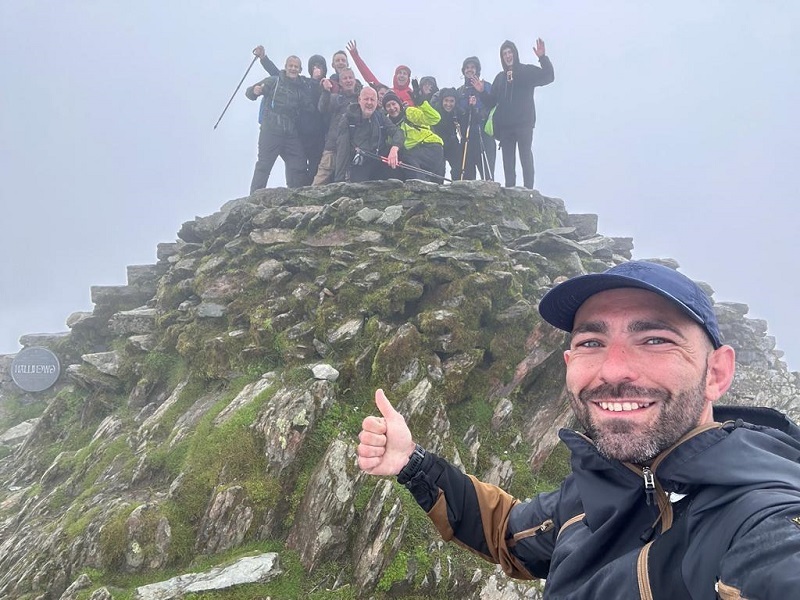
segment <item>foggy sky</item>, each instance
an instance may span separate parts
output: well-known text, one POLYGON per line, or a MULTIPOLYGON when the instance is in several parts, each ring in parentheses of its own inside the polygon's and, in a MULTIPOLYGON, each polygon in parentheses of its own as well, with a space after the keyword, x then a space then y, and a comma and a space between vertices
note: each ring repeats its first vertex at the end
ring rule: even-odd
MULTIPOLYGON (((329 57, 353 38, 377 77, 389 82, 396 64, 408 64, 414 76, 435 75, 440 87, 460 85, 460 64, 466 56, 478 55, 489 82, 500 69, 499 48, 505 38, 516 42, 523 62, 537 63, 531 47, 542 36, 555 68, 556 82, 536 91, 537 123, 534 138, 537 189, 545 195, 564 199, 568 212, 598 214, 601 235, 634 237, 634 258, 675 258, 688 276, 708 282, 715 290, 715 300, 747 303, 752 318, 766 318, 791 369, 800 369, 800 341, 795 337, 798 181, 800 146, 798 139, 800 4, 793 1, 725 2, 560 1, 351 3, 287 2, 109 2, 74 0, 63 4, 6 0, 0 3, 0 199, 2 210, 0 245, 0 352, 17 352, 22 333, 66 331, 65 318, 74 311, 91 309, 89 286, 125 284, 125 265, 155 263, 156 243, 174 241, 182 222, 215 212, 226 201, 247 194, 256 154, 258 102, 247 101, 241 89, 217 130, 211 129, 252 58, 251 49, 260 42, 279 66, 290 53, 307 60, 314 52, 329 57)), ((269 186, 284 184, 281 161, 274 167, 269 186)), ((249 86, 265 76, 257 62, 244 84, 249 86)), ((496 170, 502 179, 500 152, 496 170)))

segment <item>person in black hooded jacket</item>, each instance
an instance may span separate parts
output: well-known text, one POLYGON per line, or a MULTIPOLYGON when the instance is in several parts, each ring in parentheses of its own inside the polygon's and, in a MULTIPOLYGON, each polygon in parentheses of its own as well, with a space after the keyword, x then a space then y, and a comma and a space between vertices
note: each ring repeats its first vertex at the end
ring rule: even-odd
POLYGON ((543 39, 537 39, 534 51, 540 62, 541 67, 521 63, 516 45, 512 42, 507 40, 501 45, 500 52, 502 70, 495 78, 492 84, 491 95, 495 108, 493 119, 494 136, 499 141, 503 156, 503 163, 506 187, 516 186, 516 151, 518 146, 521 161, 524 187, 533 189, 534 181, 534 162, 532 149, 533 133, 536 119, 534 99, 534 91, 536 87, 551 84, 554 80, 554 71, 552 63, 545 53, 545 45, 543 39))
POLYGON ((450 165, 450 179, 455 181, 461 178, 461 171, 462 153, 460 135, 459 114, 457 104, 457 91, 453 88, 444 88, 438 92, 438 96, 433 103, 433 107, 440 113, 441 120, 430 128, 443 139, 445 161, 450 165))
POLYGON ((307 158, 307 171, 304 184, 310 186, 317 172, 325 144, 325 138, 328 127, 328 121, 325 115, 318 110, 318 105, 322 91, 321 83, 327 73, 327 67, 325 59, 320 55, 312 55, 308 61, 308 67, 309 77, 303 80, 306 86, 307 101, 303 102, 298 123, 298 129, 301 143, 307 158))

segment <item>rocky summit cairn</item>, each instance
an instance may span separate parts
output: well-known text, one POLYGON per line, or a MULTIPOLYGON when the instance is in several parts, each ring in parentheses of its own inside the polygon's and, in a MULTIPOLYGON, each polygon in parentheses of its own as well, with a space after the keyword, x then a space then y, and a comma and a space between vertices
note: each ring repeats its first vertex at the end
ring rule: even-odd
MULTIPOLYGON (((183 224, 177 242, 158 244, 156 265, 129 266, 127 285, 92 287, 93 311, 70 314, 65 333, 22 336, 22 346, 45 346, 57 355, 64 372, 54 388, 29 394, 14 386, 8 372, 13 356, 0 356, 0 597, 31 599, 172 598, 235 586, 243 598, 539 598, 540 583, 514 582, 458 547, 442 543, 407 491, 393 480, 363 476, 355 463, 356 436, 363 418, 373 412, 373 390, 382 386, 425 446, 521 498, 556 486, 569 468, 555 432, 572 421, 563 387, 565 334, 542 322, 535 307, 543 294, 562 278, 602 270, 631 258, 633 240, 598 235, 596 215, 568 215, 562 201, 488 182, 461 182, 450 185, 392 181, 288 190, 271 189, 225 204, 219 212, 183 224)), ((748 319, 746 304, 718 303, 723 336, 739 351, 739 373, 726 402, 769 404, 798 418, 798 375, 787 370, 763 321, 748 319)))

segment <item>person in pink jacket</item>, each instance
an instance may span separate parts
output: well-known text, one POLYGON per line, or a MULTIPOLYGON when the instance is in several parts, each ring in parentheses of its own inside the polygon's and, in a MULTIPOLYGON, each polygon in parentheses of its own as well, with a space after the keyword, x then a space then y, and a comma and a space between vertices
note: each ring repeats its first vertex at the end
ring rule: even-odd
MULTIPOLYGON (((405 106, 416 106, 412 97, 411 78, 411 69, 405 65, 398 65, 395 70, 392 83, 391 89, 402 101, 405 106)), ((389 87, 380 82, 366 64, 359 54, 355 40, 350 40, 347 45, 347 49, 351 56, 359 71, 369 85, 376 89, 380 87, 389 87)))

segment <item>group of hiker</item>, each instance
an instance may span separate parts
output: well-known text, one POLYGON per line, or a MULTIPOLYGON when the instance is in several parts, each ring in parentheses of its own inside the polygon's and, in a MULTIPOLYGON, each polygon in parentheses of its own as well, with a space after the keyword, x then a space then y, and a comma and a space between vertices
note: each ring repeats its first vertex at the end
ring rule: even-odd
POLYGON ((393 178, 404 180, 414 178, 438 182, 480 178, 494 181, 497 144, 502 151, 505 186, 516 186, 516 157, 519 150, 524 188, 534 188, 532 141, 535 122, 534 89, 554 81, 554 69, 540 38, 532 49, 541 66, 522 63, 515 43, 507 40, 500 47, 501 70, 491 83, 481 78, 481 62, 476 55, 462 61, 463 85, 439 89, 435 76, 412 78, 412 69, 402 64, 396 67, 390 84, 379 81, 362 58, 354 40, 332 55, 330 76, 324 56, 314 54, 307 62, 308 75, 302 75, 302 59, 291 54, 281 70, 267 55, 262 45, 252 50, 269 76, 245 91, 250 100, 260 99, 258 156, 249 192, 266 187, 273 166, 279 155, 285 164, 287 186, 291 188, 340 181, 356 182, 393 178), (365 83, 360 82, 350 65, 351 57, 365 83), (449 178, 444 177, 449 164, 449 178))

